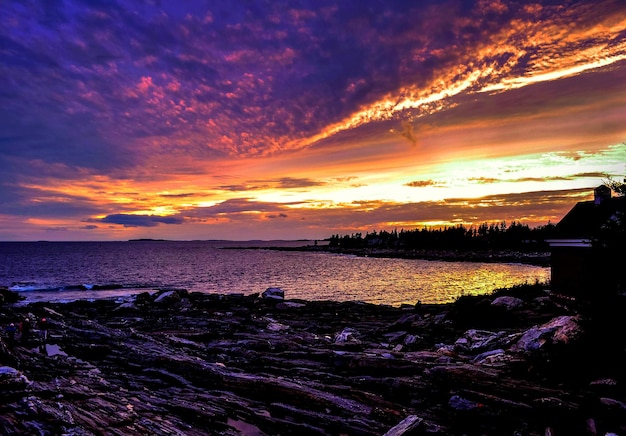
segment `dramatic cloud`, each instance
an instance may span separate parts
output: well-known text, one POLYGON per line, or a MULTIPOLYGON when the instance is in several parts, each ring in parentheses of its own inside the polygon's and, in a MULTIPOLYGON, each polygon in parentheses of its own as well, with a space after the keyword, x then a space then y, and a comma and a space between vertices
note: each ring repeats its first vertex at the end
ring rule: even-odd
MULTIPOLYGON (((622 0, 506 2, 495 0, 430 0, 417 2, 343 1, 168 2, 164 1, 5 0, 0 7, 0 239, 43 239, 48 228, 60 239, 113 239, 144 236, 141 232, 168 232, 167 238, 210 238, 213 233, 255 238, 282 230, 291 237, 323 237, 339 229, 386 224, 374 211, 408 211, 397 223, 479 221, 510 210, 495 205, 459 211, 463 204, 442 203, 446 197, 473 198, 529 192, 570 191, 593 188, 607 175, 622 178, 626 159, 626 5, 622 0), (234 217, 258 225, 224 231, 234 217), (421 216, 420 208, 442 213, 421 216), (355 204, 369 204, 370 209, 358 209, 355 204)), ((549 214, 530 213, 531 204, 518 204, 518 216, 557 219, 569 205, 557 203, 549 214)))
POLYGON ((236 199, 230 199, 210 207, 196 208, 185 211, 188 216, 197 218, 218 217, 222 216, 232 219, 241 214, 254 217, 258 214, 275 214, 279 215, 288 209, 288 205, 281 203, 276 203, 255 201, 247 198, 240 198, 236 199))
POLYGON ((148 215, 113 214, 105 217, 99 222, 123 225, 125 227, 151 227, 156 226, 159 224, 183 224, 183 219, 179 217, 168 217, 148 215))
POLYGON ((249 191, 273 189, 301 189, 321 186, 325 185, 325 182, 304 178, 285 177, 280 179, 254 180, 240 185, 225 185, 216 187, 221 190, 240 192, 238 191, 249 191))
POLYGON ((405 184, 405 186, 414 187, 439 186, 438 185, 440 184, 438 182, 431 180, 420 180, 416 181, 412 181, 405 184))

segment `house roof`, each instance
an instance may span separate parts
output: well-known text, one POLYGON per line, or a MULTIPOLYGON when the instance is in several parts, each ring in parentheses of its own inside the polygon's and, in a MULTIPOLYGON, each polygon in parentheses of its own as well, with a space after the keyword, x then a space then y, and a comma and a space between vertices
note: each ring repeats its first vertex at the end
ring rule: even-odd
POLYGON ((618 211, 626 212, 626 197, 622 196, 621 197, 605 198, 599 202, 593 200, 589 201, 578 202, 563 218, 556 226, 557 234, 559 238, 590 238, 594 236, 599 232, 603 225, 607 224, 611 218, 615 216, 618 211))

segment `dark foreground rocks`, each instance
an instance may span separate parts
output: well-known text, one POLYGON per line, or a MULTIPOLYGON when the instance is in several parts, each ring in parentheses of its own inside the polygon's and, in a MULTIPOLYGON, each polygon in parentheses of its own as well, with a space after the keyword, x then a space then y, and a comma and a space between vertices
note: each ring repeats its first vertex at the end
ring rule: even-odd
POLYGON ((0 309, 2 325, 30 316, 34 321, 46 316, 50 331, 46 342, 38 335, 36 322, 30 339, 22 344, 19 334, 12 344, 5 335, 0 344, 0 435, 339 435, 593 435, 626 434, 625 345, 619 303, 606 306, 600 319, 577 302, 545 292, 540 286, 531 286, 483 297, 464 297, 449 305, 423 305, 398 308, 357 303, 291 301, 257 296, 213 295, 175 291, 139 295, 133 303, 109 301, 19 305, 5 303, 0 309))

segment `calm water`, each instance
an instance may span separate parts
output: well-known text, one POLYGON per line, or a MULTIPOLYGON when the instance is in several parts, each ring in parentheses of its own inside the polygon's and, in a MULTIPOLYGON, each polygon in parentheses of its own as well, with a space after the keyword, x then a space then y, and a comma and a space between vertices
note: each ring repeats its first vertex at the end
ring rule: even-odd
POLYGON ((243 243, 208 241, 191 242, 132 241, 128 242, 48 242, 0 243, 0 285, 19 291, 30 301, 44 301, 117 297, 166 288, 173 288, 212 293, 259 293, 270 287, 279 287, 285 290, 286 298, 299 298, 311 300, 352 300, 395 305, 403 304, 449 302, 463 294, 479 294, 521 283, 549 280, 549 268, 527 265, 370 258, 319 253, 266 250, 226 249, 221 247, 282 245, 301 246, 304 242, 287 242, 243 243))

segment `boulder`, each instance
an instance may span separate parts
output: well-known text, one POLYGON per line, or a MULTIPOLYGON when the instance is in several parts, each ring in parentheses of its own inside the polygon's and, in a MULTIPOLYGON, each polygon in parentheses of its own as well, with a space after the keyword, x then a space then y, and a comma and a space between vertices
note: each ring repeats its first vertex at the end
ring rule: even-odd
POLYGON ((459 411, 466 411, 473 410, 478 408, 483 407, 483 405, 474 401, 468 400, 458 395, 454 395, 448 400, 448 405, 453 409, 459 411))
POLYGON ((579 322, 579 317, 575 316, 559 316, 540 326, 535 326, 524 332, 516 344, 514 348, 521 351, 532 351, 537 350, 543 347, 547 344, 567 344, 572 342, 578 338, 582 332, 579 322))
POLYGON ((491 306, 498 307, 502 307, 508 310, 512 310, 520 307, 524 305, 524 301, 518 298, 510 296, 500 296, 492 301, 491 306))
POLYGON ((138 308, 135 304, 134 302, 130 301, 128 302, 122 302, 119 306, 114 309, 114 311, 122 311, 126 310, 130 311, 134 311, 138 310, 138 308))
POLYGON ((360 341, 357 337, 358 333, 355 329, 348 327, 342 331, 335 336, 334 343, 360 343, 360 341))
POLYGON ((168 306, 175 303, 179 302, 181 298, 179 293, 173 290, 171 291, 166 291, 160 294, 155 298, 154 303, 168 306))
POLYGON ((25 298, 25 297, 21 296, 18 292, 12 291, 5 287, 0 287, 0 295, 2 303, 14 303, 25 298))
POLYGON ((283 301, 284 299, 284 291, 280 288, 274 287, 270 287, 265 290, 261 295, 263 299, 276 300, 283 301))
POLYGON ((270 331, 277 332, 287 330, 289 329, 289 326, 279 322, 278 322, 272 318, 266 317, 262 319, 267 322, 266 329, 270 331))
POLYGON ((134 301, 135 305, 141 305, 148 304, 152 301, 152 297, 150 293, 148 292, 143 292, 141 293, 136 295, 134 301))
POLYGON ((407 346, 411 346, 419 343, 419 342, 422 338, 418 335, 411 334, 407 334, 404 339, 403 344, 407 346))
POLYGON ((395 344, 404 341, 402 340, 406 337, 407 333, 406 331, 399 331, 395 332, 386 333, 382 336, 390 343, 395 344))
POLYGON ((21 391, 25 389, 30 383, 27 377, 22 374, 21 372, 14 368, 7 366, 0 366, 0 381, 1 391, 5 393, 13 391, 21 391))
POLYGON ((409 313, 410 314, 405 314, 394 323, 390 325, 390 329, 400 328, 400 329, 409 327, 418 322, 423 318, 419 314, 409 313))
POLYGON ((466 331, 464 335, 455 342, 455 348, 461 351, 470 352, 478 352, 478 353, 496 348, 501 347, 503 340, 506 340, 506 334, 503 332, 493 332, 485 330, 471 329, 466 331))

